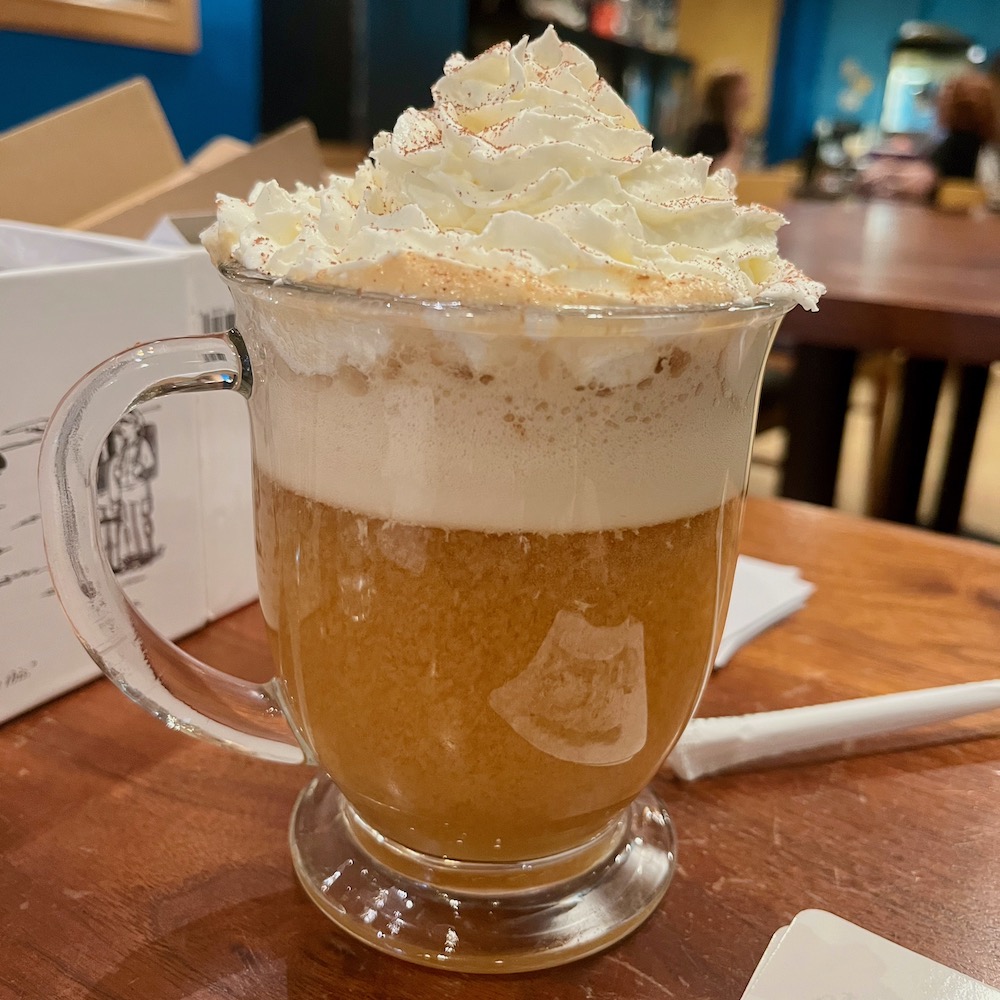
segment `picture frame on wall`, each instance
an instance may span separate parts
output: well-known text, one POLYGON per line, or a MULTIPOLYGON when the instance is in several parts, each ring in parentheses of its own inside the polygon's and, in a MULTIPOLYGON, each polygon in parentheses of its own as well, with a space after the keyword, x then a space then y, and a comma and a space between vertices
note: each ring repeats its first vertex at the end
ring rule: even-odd
POLYGON ((0 4, 0 29, 57 35, 148 49, 190 54, 198 51, 201 43, 198 0, 3 0, 0 4))

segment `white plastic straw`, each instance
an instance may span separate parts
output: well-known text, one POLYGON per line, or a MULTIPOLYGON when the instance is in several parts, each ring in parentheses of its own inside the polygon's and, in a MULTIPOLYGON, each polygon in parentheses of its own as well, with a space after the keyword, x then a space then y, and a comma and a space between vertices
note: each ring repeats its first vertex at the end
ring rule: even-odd
POLYGON ((692 780, 737 766, 853 740, 955 719, 1000 708, 1000 680, 990 680, 837 702, 800 708, 730 717, 693 719, 668 759, 671 769, 681 778, 692 780))

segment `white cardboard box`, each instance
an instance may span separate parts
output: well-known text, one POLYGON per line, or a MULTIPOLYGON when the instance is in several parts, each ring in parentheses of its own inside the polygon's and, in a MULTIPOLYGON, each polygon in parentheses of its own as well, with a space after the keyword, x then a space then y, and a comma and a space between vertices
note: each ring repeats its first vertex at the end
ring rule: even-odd
MULTIPOLYGON (((199 437, 200 476, 202 481, 201 506, 209 622, 257 598, 256 568, 252 543, 254 526, 250 485, 250 441, 246 402, 234 392, 210 392, 197 396, 204 432, 199 437)), ((184 252, 191 258, 189 276, 189 333, 211 333, 228 329, 235 324, 231 295, 197 236, 215 217, 191 214, 161 219, 147 240, 150 245, 184 252)))
MULTIPOLYGON (((139 342, 225 329, 233 308, 228 291, 201 248, 170 249, 129 240, 0 221, 0 672, 0 721, 4 721, 99 674, 75 638, 51 590, 40 532, 36 472, 39 442, 46 419, 73 382, 104 359, 139 342)), ((255 582, 249 466, 249 430, 244 401, 232 392, 172 396, 143 406, 108 446, 99 467, 98 488, 102 536, 123 587, 154 625, 170 637, 180 636, 255 598, 255 582)))

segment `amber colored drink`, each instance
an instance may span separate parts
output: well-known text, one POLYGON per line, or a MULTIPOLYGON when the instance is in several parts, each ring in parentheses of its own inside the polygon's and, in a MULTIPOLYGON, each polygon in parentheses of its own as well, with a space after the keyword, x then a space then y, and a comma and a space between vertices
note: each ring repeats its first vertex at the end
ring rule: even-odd
POLYGON ((713 658, 720 604, 727 601, 739 525, 739 500, 674 522, 624 530, 558 534, 481 532, 387 522, 304 498, 259 473, 256 480, 260 588, 271 640, 293 711, 316 756, 363 818, 387 836, 418 851, 470 861, 536 858, 577 845, 599 830, 646 785, 693 710, 713 658))

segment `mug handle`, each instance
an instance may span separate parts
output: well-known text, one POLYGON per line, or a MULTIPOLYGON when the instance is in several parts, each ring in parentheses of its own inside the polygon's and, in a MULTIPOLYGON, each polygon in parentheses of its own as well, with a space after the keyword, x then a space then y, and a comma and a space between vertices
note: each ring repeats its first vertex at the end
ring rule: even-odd
POLYGON ((39 457, 40 510, 45 548, 55 591, 80 641, 96 664, 126 695, 169 727, 259 758, 284 763, 304 763, 306 756, 287 720, 276 681, 260 685, 224 673, 200 662, 160 635, 132 605, 115 578, 99 538, 96 504, 96 470, 100 451, 117 421, 134 405, 174 393, 222 389, 235 390, 249 400, 253 372, 239 331, 231 330, 223 336, 190 337, 143 344, 110 359, 81 379, 60 403, 47 426, 39 457))

